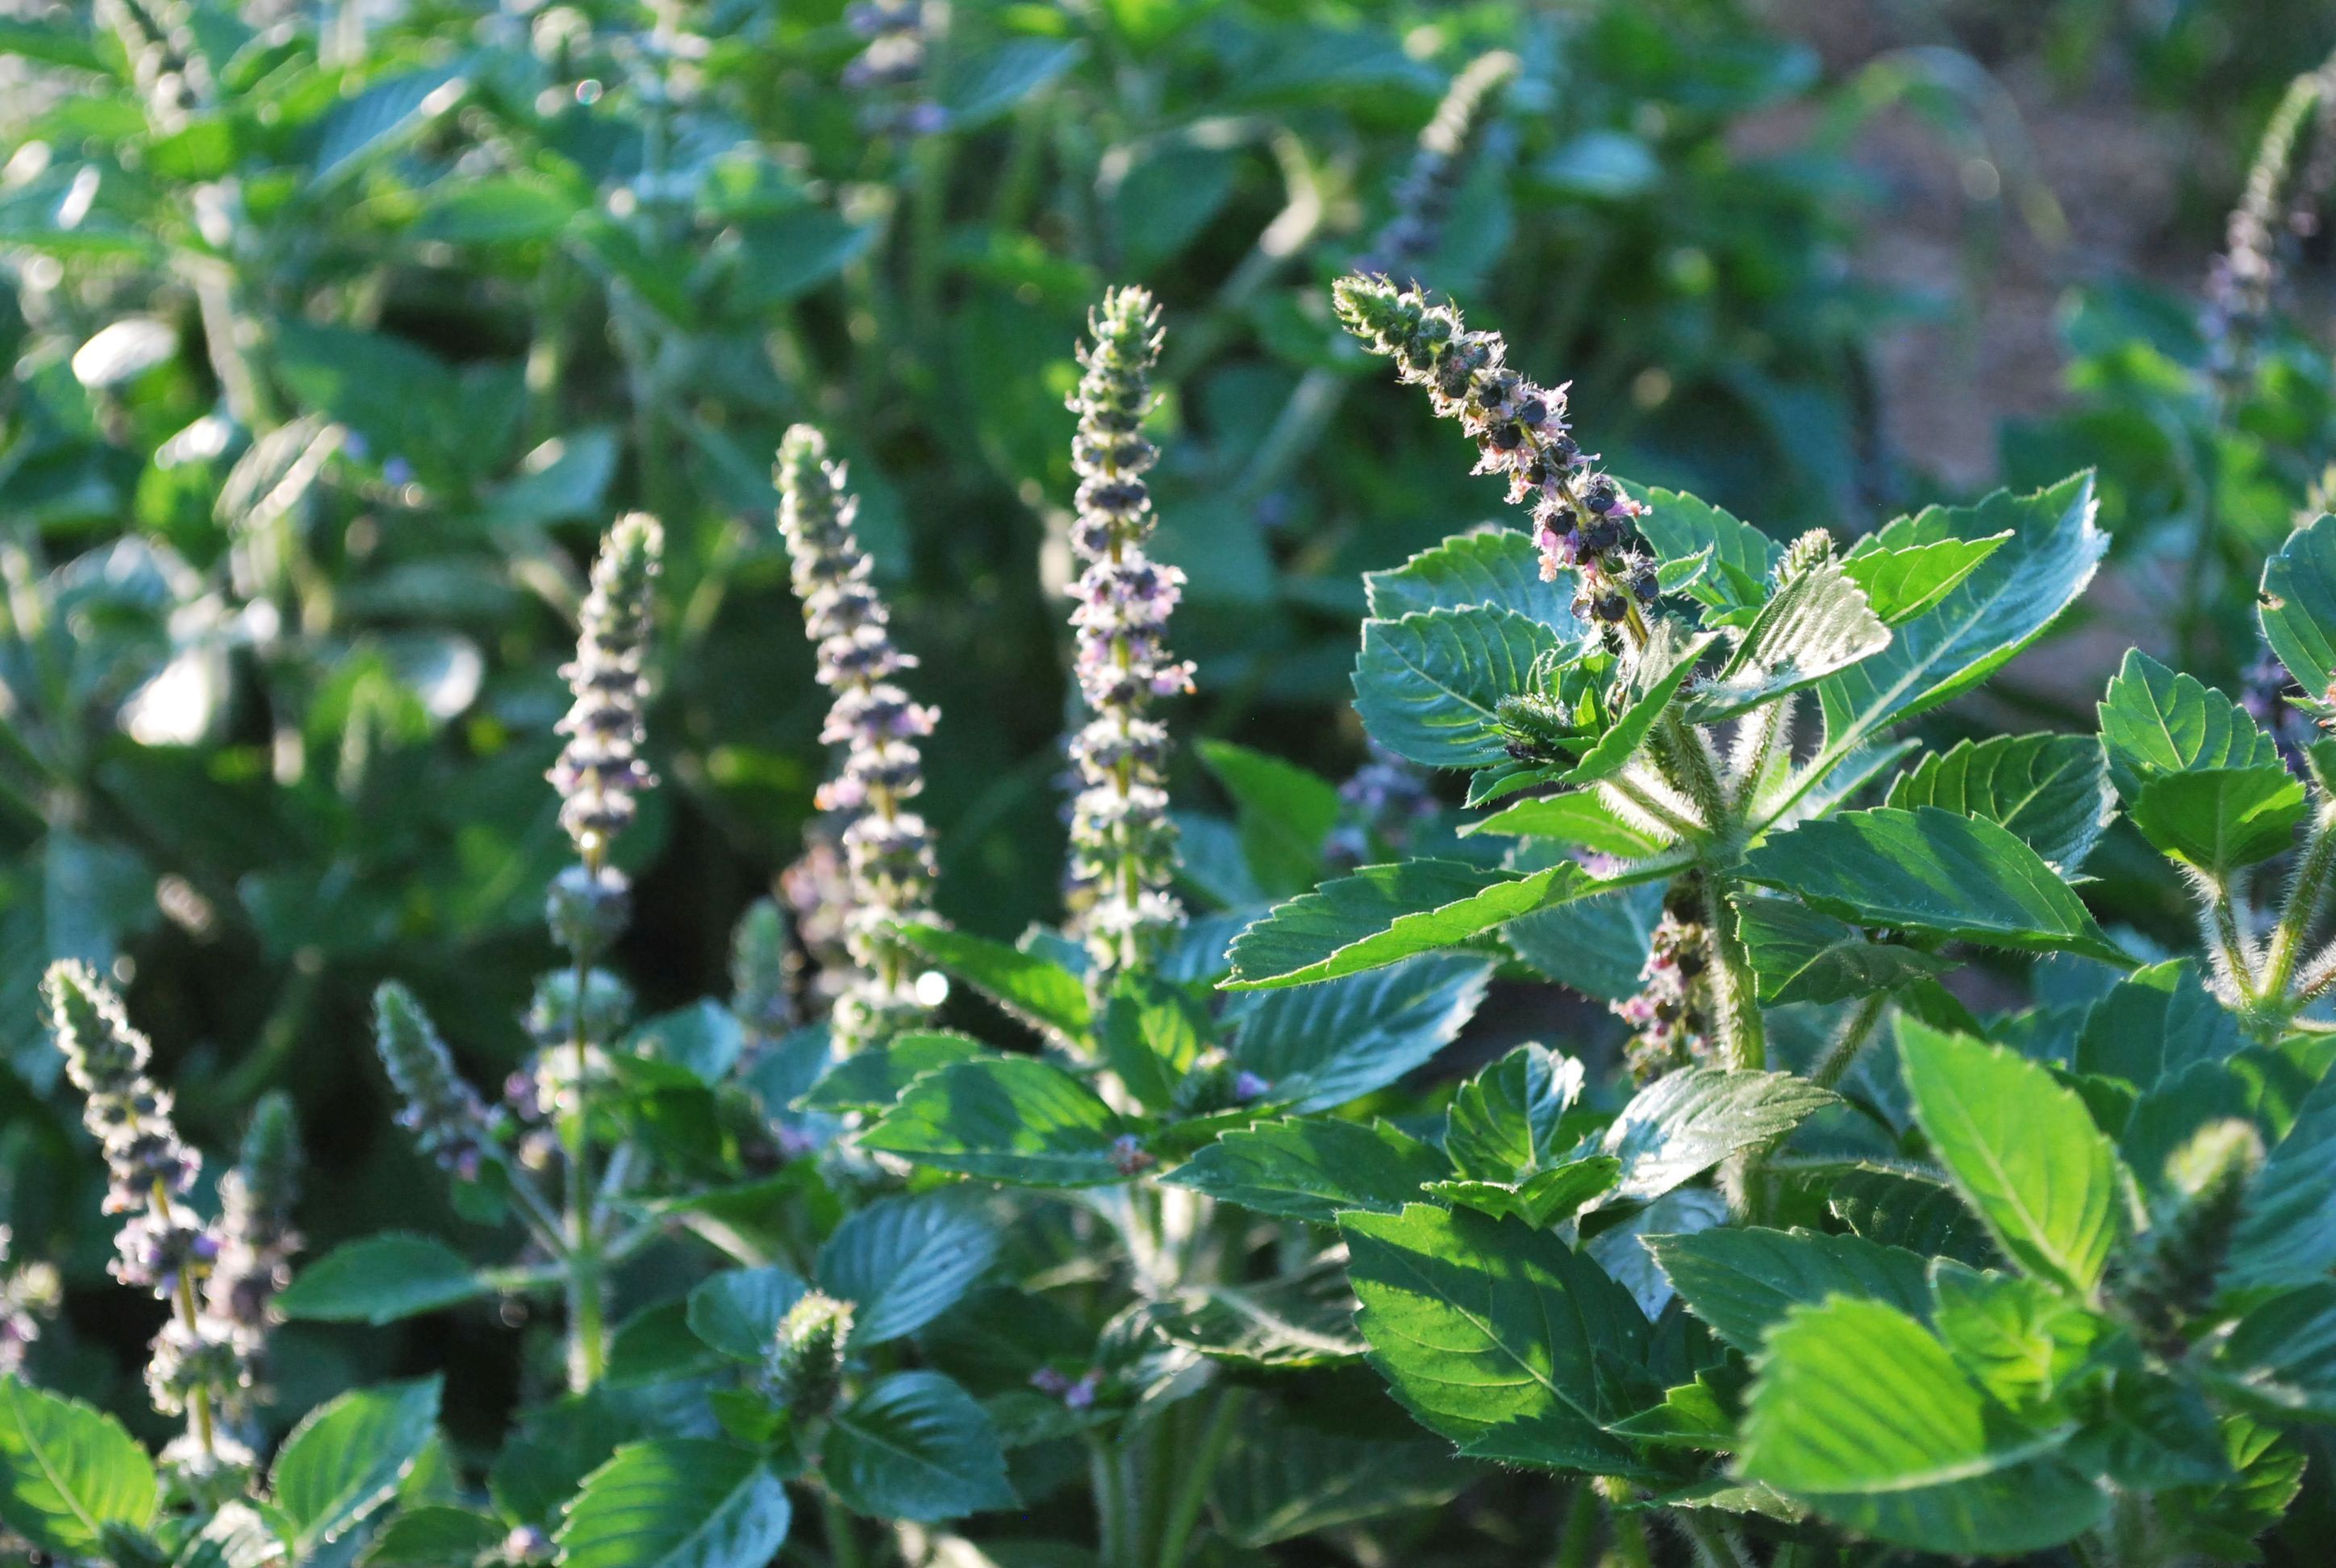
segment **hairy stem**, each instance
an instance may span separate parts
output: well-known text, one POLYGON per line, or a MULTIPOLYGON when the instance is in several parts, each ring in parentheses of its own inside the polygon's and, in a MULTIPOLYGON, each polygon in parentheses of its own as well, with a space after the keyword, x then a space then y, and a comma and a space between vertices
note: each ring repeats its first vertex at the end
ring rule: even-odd
POLYGON ((2265 1007, 2282 1013, 2293 1010, 2289 993, 2299 953, 2324 900, 2331 869, 2336 867, 2336 802, 2322 801, 2316 812, 2287 891, 2280 919, 2266 951, 2256 995, 2265 1007))
POLYGON ((1829 1040, 1824 1052, 1812 1065, 1807 1075, 1813 1082, 1830 1088, 1844 1076, 1872 1036, 1888 1004, 1888 992, 1877 992, 1863 999, 1829 1040))
POLYGON ((1747 953, 1737 931, 1728 896, 1728 879, 1708 868, 1704 881, 1706 905, 1705 922, 1709 935, 1711 987, 1726 1066, 1731 1070, 1761 1070, 1767 1066, 1765 1023, 1757 997, 1757 983, 1747 953))
POLYGON ((1192 1536, 1204 1505, 1211 1482, 1237 1427, 1247 1398, 1247 1390, 1228 1386, 1221 1393, 1196 1449, 1183 1462, 1183 1476, 1169 1506, 1157 1560, 1158 1568, 1181 1568, 1187 1557, 1192 1536))
MULTIPOLYGON (((573 1102, 560 1120, 565 1183, 564 1232, 567 1238, 568 1368, 571 1391, 583 1392, 598 1380, 605 1368, 605 1303, 599 1235, 594 1221, 590 1167, 589 1094, 589 1061, 585 1011, 590 969, 588 952, 579 950, 574 968, 569 1034, 574 1077, 573 1102)), ((587 869, 597 876, 601 857, 596 850, 586 852, 587 869)))

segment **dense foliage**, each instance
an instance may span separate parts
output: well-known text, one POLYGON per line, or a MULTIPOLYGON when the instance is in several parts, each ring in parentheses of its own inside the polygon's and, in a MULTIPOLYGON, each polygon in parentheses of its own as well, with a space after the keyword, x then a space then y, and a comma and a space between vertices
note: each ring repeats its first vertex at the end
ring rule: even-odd
POLYGON ((2336 81, 2181 12, 2155 28, 2071 4, 2025 39, 2052 70, 2103 57, 2253 155, 2202 304, 2103 280, 2066 314, 2071 399, 2004 433, 2009 488, 1959 505, 1878 438, 1869 339, 1922 302, 1846 281, 1858 131, 1903 102, 1996 159, 2031 228, 2053 212, 1968 58, 1913 50, 1839 79, 1731 6, 1263 1, 381 8, 102 0, 0 18, 0 1553, 65 1563, 701 1568, 1423 1562, 1825 1566, 1982 1557, 2108 1565, 2312 1559, 2336 1509, 2336 939, 2323 918, 2336 863, 2336 371, 2286 291, 2336 177, 2336 81), (2120 663, 2062 654, 2105 591, 2120 663))

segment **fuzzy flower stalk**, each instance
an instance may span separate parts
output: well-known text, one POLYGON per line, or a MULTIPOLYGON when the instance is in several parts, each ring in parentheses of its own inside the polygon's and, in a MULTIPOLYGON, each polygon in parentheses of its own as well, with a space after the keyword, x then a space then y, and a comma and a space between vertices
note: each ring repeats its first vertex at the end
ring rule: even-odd
POLYGON ((163 1414, 189 1416, 189 1433, 166 1456, 175 1472, 197 1482, 248 1465, 251 1456, 219 1430, 220 1419, 242 1414, 253 1385, 248 1359, 232 1322, 207 1310, 201 1286, 223 1253, 222 1240, 185 1201, 200 1170, 200 1156, 180 1138, 171 1119, 172 1098, 148 1076, 151 1050, 146 1037, 131 1026, 120 997, 83 963, 65 961, 50 966, 43 986, 53 1033, 70 1080, 85 1097, 84 1124, 101 1143, 111 1172, 104 1212, 125 1215, 110 1272, 125 1285, 151 1290, 175 1310, 153 1343, 147 1380, 154 1404, 163 1414))
POLYGON ((2278 275, 2283 228, 2299 239, 2317 227, 2317 208, 2336 172, 2336 57, 2292 80, 2262 136, 2239 200, 2228 217, 2224 248, 2209 270, 2203 327, 2214 372, 2227 394, 2247 374, 2255 343, 2269 315, 2278 275), (2294 180, 2297 151, 2309 137, 2314 143, 2300 179, 2294 180))
POLYGON ((1168 732, 1148 711, 1155 698, 1192 690, 1192 666, 1170 655, 1163 635, 1185 579, 1182 570, 1150 560, 1144 549, 1155 521, 1144 475, 1158 455, 1140 429, 1153 404, 1148 379, 1163 342, 1158 310, 1147 290, 1127 287, 1111 291, 1090 321, 1091 341, 1079 351, 1084 373, 1069 406, 1079 416, 1072 459, 1079 482, 1070 543, 1084 568, 1074 587, 1077 678, 1091 717, 1068 745, 1082 784, 1073 805, 1070 891, 1075 927, 1088 945, 1101 979, 1145 963, 1184 917, 1168 889, 1177 861, 1164 780, 1168 732))
POLYGON ((1677 878, 1666 891, 1662 913, 1651 939, 1649 956, 1640 972, 1641 990, 1614 1004, 1612 1010, 1634 1030, 1624 1047, 1624 1059, 1635 1081, 1644 1084, 1680 1067, 1705 1062, 1714 1055, 1711 988, 1708 971, 1709 932, 1705 924, 1707 901, 1700 873, 1690 872, 1677 878))
POLYGON ((1400 289, 1383 277, 1349 276, 1336 285, 1333 297, 1341 321, 1373 352, 1395 358, 1400 380, 1426 387, 1436 413, 1458 420, 1481 453, 1475 472, 1506 476, 1511 503, 1530 503, 1544 581, 1570 570, 1579 574, 1574 612, 1583 620, 1625 630, 1632 647, 1643 646, 1648 630, 1644 611, 1660 597, 1654 563, 1632 524, 1643 509, 1583 453, 1567 424, 1566 387, 1539 387, 1505 365, 1506 345, 1499 334, 1467 330, 1456 307, 1431 302, 1416 289, 1400 289))
POLYGON ((1501 95, 1521 67, 1516 55, 1497 50, 1475 59, 1454 79, 1427 125, 1421 131, 1412 161, 1395 190, 1395 213, 1355 266, 1363 272, 1410 278, 1440 246, 1455 199, 1487 134, 1501 95))
POLYGON ((300 1162, 297 1125, 288 1097, 271 1092, 258 1104, 234 1165, 219 1182, 219 1254, 204 1284, 204 1309, 213 1319, 233 1325, 248 1365, 257 1373, 264 1366, 267 1330, 279 1320, 274 1299, 291 1281, 291 1259, 302 1242, 290 1220, 298 1193, 300 1162))
POLYGON ((779 448, 776 478, 782 499, 778 525, 789 551, 793 584, 816 654, 816 678, 834 695, 821 739, 843 749, 841 763, 815 797, 819 808, 842 825, 837 838, 844 860, 842 937, 856 972, 834 1001, 831 1023, 839 1049, 847 1054, 879 1043, 923 1019, 929 1009, 916 998, 917 955, 896 934, 901 923, 929 920, 936 864, 930 827, 910 805, 924 789, 920 740, 932 733, 937 710, 913 702, 893 678, 917 663, 891 639, 889 610, 871 581, 871 563, 853 529, 857 501, 847 490, 844 465, 830 460, 824 435, 806 424, 789 429, 779 448))
POLYGON ((23 1368, 29 1348, 40 1336, 41 1320, 54 1315, 61 1302, 61 1283, 54 1268, 45 1262, 31 1261, 7 1268, 13 1236, 6 1225, 0 1230, 0 1375, 17 1373, 23 1368))

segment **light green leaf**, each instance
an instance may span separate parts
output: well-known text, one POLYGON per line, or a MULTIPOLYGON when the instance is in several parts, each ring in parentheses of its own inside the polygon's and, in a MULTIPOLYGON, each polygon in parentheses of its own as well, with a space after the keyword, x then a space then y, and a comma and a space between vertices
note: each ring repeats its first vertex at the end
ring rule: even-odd
POLYGON ((1387 1086, 1433 1057, 1473 1017, 1483 999, 1491 967, 1484 961, 1461 956, 1428 956, 1320 984, 1237 995, 1224 1008, 1222 1023, 1233 1032, 1232 1065, 1264 1080, 1264 1099, 1294 1113, 1335 1108, 1387 1086))
POLYGON ((1557 629, 1562 637, 1579 636, 1584 629, 1570 608, 1576 586, 1569 574, 1545 582, 1541 576, 1541 556, 1526 533, 1504 527, 1490 527, 1450 537, 1436 547, 1416 553, 1399 568, 1364 574, 1369 617, 1391 621, 1414 613, 1482 606, 1511 610, 1557 629))
POLYGON ((2198 769, 2170 774, 2145 783, 2132 806, 2132 821, 2154 847, 2217 878, 2286 851, 2306 811, 2303 784, 2278 762, 2248 767, 2198 769))
POLYGON ((1886 804, 1909 810, 1930 804, 1957 814, 1986 818, 2008 829, 2066 877, 2075 873, 2116 813, 2116 797, 2109 784, 2102 745, 2094 736, 2035 734, 1995 736, 1978 743, 1966 740, 1944 754, 1932 754, 1893 783, 1886 804))
POLYGON ((2045 1281, 1990 1271, 1982 1272, 1944 1261, 1936 1267, 1933 1281, 1936 1330, 1965 1370, 2008 1407, 2022 1414, 2045 1418, 2058 1389, 2088 1361, 2095 1347, 2113 1331, 2107 1321, 2045 1281))
POLYGON ((1686 1235, 1649 1237, 1645 1243, 1674 1289, 1701 1320, 1726 1341, 1748 1354, 1758 1352, 1766 1333, 1795 1306, 1814 1305, 1835 1296, 1881 1300, 1919 1319, 1929 1314, 1928 1260, 1916 1253, 1849 1235, 1828 1234, 1799 1229, 1718 1228, 1686 1235))
POLYGON ((1259 886, 1268 896, 1281 897, 1310 888, 1321 878, 1324 842, 1341 812, 1337 786, 1303 768, 1268 755, 1222 741, 1203 739, 1196 746, 1203 762, 1234 800, 1243 858, 1259 886))
POLYGON ((784 1487, 760 1455, 728 1443, 696 1438, 669 1438, 619 1446, 610 1459, 585 1478, 581 1491, 569 1504, 556 1536, 563 1568, 760 1568, 771 1561, 785 1540, 792 1514, 784 1487))
POLYGON ((1473 1456, 1530 1465, 1625 1474, 1635 1466, 1630 1448, 1603 1429, 1627 1414, 1627 1392, 1600 1363, 1603 1356, 1636 1368, 1646 1355, 1648 1325, 1627 1292, 1554 1235, 1465 1211, 1450 1212, 1422 1204, 1395 1215, 1348 1214, 1340 1221, 1349 1249, 1349 1279, 1362 1308, 1357 1322, 1371 1349, 1371 1360, 1414 1415, 1473 1456))
POLYGON ((1422 1184, 1449 1175, 1450 1165, 1436 1151, 1385 1122, 1363 1123, 1311 1117, 1268 1122, 1226 1134, 1162 1180, 1262 1213, 1328 1223, 1342 1209, 1393 1213, 1419 1200, 1422 1184))
POLYGON ((1581 1095, 1585 1076, 1582 1062, 1531 1042, 1515 1048, 1458 1088, 1446 1113, 1444 1152, 1462 1177, 1510 1183, 1554 1163, 1560 1153, 1560 1125, 1581 1095))
POLYGON ((1079 1079, 1046 1062, 1025 1056, 961 1061, 920 1077, 859 1140, 865 1148, 897 1154, 915 1163, 990 1180, 1040 1186, 1080 1186, 1122 1181, 1135 1173, 1138 1129, 1079 1079))
POLYGON ((1644 656, 1644 682, 1630 704, 1559 782, 1572 785, 1586 784, 1618 774, 1631 761, 1717 635, 1703 631, 1679 644, 1657 638, 1644 656))
POLYGON ((146 1528, 154 1518, 159 1495, 154 1468, 144 1449, 114 1418, 83 1404, 40 1391, 13 1374, 0 1378, 0 1523, 49 1553, 73 1558, 92 1556, 102 1550, 109 1527, 146 1528))
POLYGON ((2099 1524, 2107 1514, 2107 1495, 2054 1452, 2057 1439, 2022 1427, 1960 1369, 1943 1346, 1911 1316, 1880 1301, 1837 1298, 1819 1306, 1796 1308, 1768 1337, 1739 1431, 1738 1469, 1744 1477, 1770 1484, 1844 1528, 1897 1545, 1958 1555, 2017 1554, 2054 1546, 2099 1524))
POLYGON ((1769 1007, 1798 1002, 1823 1003, 1844 1000, 1891 989, 1917 978, 1942 974, 1956 967, 1952 961, 1905 945, 1872 941, 1854 927, 1794 900, 1747 895, 1737 901, 1737 931, 1756 976, 1758 999, 1769 1007))
POLYGON ((2097 1288, 2118 1230, 2118 1167, 2114 1147, 2096 1125, 2080 1096, 2057 1081, 2047 1068, 2006 1048, 1937 1030, 1901 1014, 1896 1024, 1903 1074, 1917 1118, 1937 1155, 2005 1252, 2025 1270, 2086 1297, 2097 1288))
POLYGON ((894 1036, 881 1046, 862 1050, 832 1066, 795 1104, 801 1109, 830 1112, 880 1111, 890 1106, 917 1076, 953 1063, 991 1054, 980 1042, 964 1035, 936 1031, 917 1031, 894 1036))
POLYGON ((964 1193, 947 1191, 879 1199, 850 1214, 821 1247, 814 1272, 825 1292, 856 1305, 851 1342, 855 1349, 874 1346, 915 1331, 953 1304, 995 1261, 1000 1240, 991 1222, 964 1193))
POLYGON ((2324 706, 2336 675, 2336 517, 2324 513, 2295 531, 2264 566, 2257 609, 2264 638, 2313 704, 2324 706))
POLYGON ((1843 563, 1848 577, 1864 590, 1874 613, 1887 626, 1895 626, 1929 609, 1961 582, 2012 535, 2008 531, 1979 539, 1942 538, 1922 543, 1883 549, 1869 535, 1850 550, 1843 563))
POLYGON ((439 1310, 488 1294, 490 1287, 467 1261, 439 1241, 413 1233, 391 1232, 346 1243, 299 1271, 293 1281, 277 1299, 277 1305, 289 1319, 326 1321, 359 1321, 379 1326, 413 1315, 439 1310))
POLYGON ((1830 558, 1798 573, 1768 598, 1718 676, 1687 705, 1686 717, 1699 724, 1718 723, 1796 690, 1877 654, 1889 646, 1893 634, 1869 605, 1863 589, 1847 575, 1841 561, 1830 558))
POLYGON ((1708 1451, 1722 1451, 1733 1446, 1734 1423, 1728 1409, 1729 1401, 1708 1376, 1699 1373, 1693 1381, 1667 1389, 1663 1402, 1614 1425, 1611 1429, 1620 1436, 1660 1446, 1708 1451))
POLYGON ((690 1290, 686 1300, 686 1320, 690 1330, 703 1342, 735 1360, 760 1361, 774 1345, 776 1329, 788 1310, 808 1291, 808 1284, 793 1271, 777 1264, 753 1268, 725 1270, 701 1281, 690 1290))
POLYGON ((1148 1111, 1165 1112, 1202 1054, 1215 1045, 1215 1030, 1204 1006, 1187 989, 1144 972, 1123 973, 1113 984, 1097 1034, 1102 1058, 1148 1111))
POLYGON ((1007 1011, 1035 1026, 1075 1039, 1086 1036, 1093 1025, 1085 985, 1078 976, 1043 957, 966 933, 927 925, 910 925, 900 933, 909 944, 945 969, 977 988, 1007 1011))
POLYGON ((1743 864, 1747 880, 1798 893, 1818 909, 1849 920, 2027 950, 2067 950, 2128 968, 2133 960, 2108 939, 2076 895, 2032 848, 1993 822, 1925 806, 1913 811, 1884 807, 1806 822, 1756 848, 1743 864))
POLYGON ((1621 858, 1634 859, 1655 854, 1673 841, 1616 814, 1598 791, 1578 790, 1520 801, 1490 816, 1473 822, 1460 831, 1465 837, 1481 833, 1547 839, 1621 858))
POLYGON ((1636 1094, 1603 1135, 1603 1150, 1621 1161, 1622 1170, 1614 1195, 1621 1200, 1650 1201, 1737 1152, 1764 1144, 1786 1133, 1811 1114, 1838 1100, 1833 1092, 1790 1073, 1737 1072, 1691 1066, 1666 1075, 1636 1094))
POLYGON ((1524 874, 1455 861, 1423 859, 1367 868, 1284 903, 1243 930, 1228 952, 1233 970, 1222 988, 1230 990, 1263 989, 1339 978, 1466 941, 1519 915, 1582 896, 1596 885, 1588 872, 1571 860, 1524 874))
POLYGON ((1454 769, 1482 768, 1508 759, 1495 709, 1502 698, 1528 690, 1537 658, 1562 645, 1563 638, 1548 626, 1510 609, 1479 607, 1408 614, 1393 620, 1368 619, 1353 677, 1357 711, 1372 737, 1398 755, 1426 766, 1454 769))
POLYGON ((1015 1507, 1017 1500, 1007 1475, 1003 1445, 988 1415, 961 1387, 936 1371, 915 1370, 892 1373, 878 1380, 837 1415, 822 1450, 822 1472, 846 1505, 865 1515, 929 1523, 987 1510, 1015 1507))
POLYGON ((2280 763, 2276 743, 2227 696, 2187 674, 2171 670, 2136 649, 2129 650, 2098 707, 2099 727, 2114 785, 2129 804, 2146 783, 2168 774, 2205 768, 2246 768, 2280 763))
POLYGON ((1610 1191, 1621 1174, 1621 1161, 1607 1155, 1592 1155, 1542 1170, 1511 1183, 1476 1179, 1433 1181, 1424 1184, 1422 1191, 1439 1201, 1498 1218, 1515 1218, 1538 1230, 1572 1217, 1610 1191))
POLYGON ((433 1377, 349 1391, 310 1412, 288 1436, 277 1455, 269 1480, 276 1502, 297 1533, 302 1554, 337 1539, 395 1495, 400 1482, 435 1434, 443 1379, 433 1377))
POLYGON ((1816 687, 1825 726, 1824 745, 1811 774, 1817 777, 1885 727, 1929 711, 1981 682, 2035 640, 2084 591, 2107 549, 2107 538, 2094 523, 2096 502, 2088 473, 2026 497, 1998 492, 1969 509, 1932 509, 1892 523, 1876 534, 1877 548, 1893 549, 1950 538, 1971 541, 2010 530, 2013 535, 1933 607, 1897 627, 1888 648, 1827 678, 1816 687))

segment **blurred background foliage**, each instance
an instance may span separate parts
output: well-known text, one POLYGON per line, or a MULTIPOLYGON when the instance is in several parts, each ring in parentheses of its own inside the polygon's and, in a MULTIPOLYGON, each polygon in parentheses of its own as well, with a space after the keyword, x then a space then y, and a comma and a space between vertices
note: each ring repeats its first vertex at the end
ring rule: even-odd
MULTIPOLYGON (((1328 283, 1373 246, 1420 132, 1454 75, 1489 49, 1521 62, 1475 145, 1439 244, 1410 269, 1506 333, 1531 375, 1568 380, 1584 435, 1633 479, 1691 489, 1783 536, 1821 523, 1854 533, 1913 504, 2098 465, 2119 555, 2078 633, 2011 678, 2029 724, 2082 723, 2116 651, 2136 640, 2234 684, 2253 560, 2314 495, 2336 438, 2321 234, 2287 236, 2282 318, 2236 372, 2200 326, 2200 287, 2262 129, 2289 80, 2336 45, 2336 19, 2311 0, 963 0, 934 7, 920 70, 871 83, 839 0, 476 5, 447 0, 5 0, 0 17, 0 1208, 20 1240, 91 1281, 103 1256, 34 1014, 34 980, 54 957, 112 962, 167 1052, 190 1132, 219 1147, 264 1087, 292 1090, 318 1167, 302 1218, 319 1243, 388 1222, 438 1226, 365 1043, 364 1000, 385 974, 414 982, 485 1084, 529 1047, 516 1018, 549 952, 539 901, 565 849, 545 784, 585 552, 617 511, 650 509, 669 531, 651 752, 667 782, 627 843, 643 911, 619 959, 652 1008, 718 989, 735 917, 803 852, 823 710, 771 520, 770 453, 788 423, 816 420, 851 463, 920 695, 944 713, 928 754, 946 915, 998 937, 1058 912, 1071 345, 1107 282, 1144 282, 1168 309, 1160 552, 1192 579, 1173 639, 1201 672, 1180 733, 1239 739, 1341 777, 1362 759, 1347 687, 1366 571, 1496 511, 1420 407, 1348 348, 1328 315, 1328 283)), ((148 1327, 112 1292, 78 1292, 56 1349, 90 1388, 148 1327)), ((2096 864, 2145 925, 2179 912, 2153 856, 2096 864)), ((346 1339, 319 1340, 284 1377, 336 1383, 346 1339)), ((1178 780, 1192 812, 1222 806, 1196 765, 1178 780)), ((1214 829, 1187 834, 1203 892, 1214 829)))

